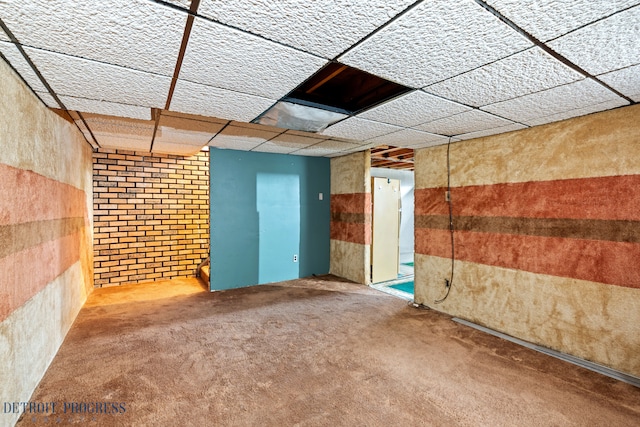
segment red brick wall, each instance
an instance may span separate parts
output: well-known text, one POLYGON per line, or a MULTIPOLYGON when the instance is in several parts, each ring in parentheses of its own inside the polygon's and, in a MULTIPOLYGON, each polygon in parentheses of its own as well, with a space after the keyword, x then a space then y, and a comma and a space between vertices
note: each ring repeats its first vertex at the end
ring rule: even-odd
POLYGON ((94 270, 95 286, 130 283, 180 277, 193 277, 198 264, 209 255, 209 155, 206 151, 190 157, 102 149, 93 154, 94 216, 94 270))

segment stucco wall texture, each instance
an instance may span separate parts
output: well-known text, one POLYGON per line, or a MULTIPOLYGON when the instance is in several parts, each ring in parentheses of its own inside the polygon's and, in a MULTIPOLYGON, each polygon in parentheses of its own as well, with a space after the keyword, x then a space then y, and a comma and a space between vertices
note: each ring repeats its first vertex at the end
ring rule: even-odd
MULTIPOLYGON (((0 402, 27 401, 49 365, 86 298, 93 288, 92 277, 92 194, 91 149, 77 129, 46 108, 21 81, 4 61, 0 60, 0 177, 0 272, 0 402)), ((0 423, 12 425, 17 414, 3 414, 0 423)))
POLYGON ((444 279, 451 275, 451 248, 448 211, 445 195, 447 180, 446 145, 424 149, 416 153, 415 298, 417 302, 525 340, 607 366, 640 377, 640 271, 640 121, 640 106, 631 106, 533 128, 450 145, 450 172, 455 254, 455 274, 449 297, 439 305, 433 302, 445 295, 444 279))
POLYGON ((359 283, 366 284, 370 283, 371 210, 370 157, 370 151, 364 151, 331 159, 331 198, 330 209, 331 213, 330 234, 330 273, 359 283))

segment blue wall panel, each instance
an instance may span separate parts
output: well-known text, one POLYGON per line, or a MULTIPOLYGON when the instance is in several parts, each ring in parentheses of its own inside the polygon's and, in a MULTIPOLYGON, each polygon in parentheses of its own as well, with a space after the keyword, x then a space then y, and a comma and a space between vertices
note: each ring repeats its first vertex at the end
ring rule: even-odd
POLYGON ((210 277, 212 290, 228 289, 293 279, 318 274, 325 274, 329 271, 330 177, 330 163, 328 158, 320 158, 216 149, 212 148, 210 154, 210 202, 211 256, 210 277), (293 255, 298 256, 298 261, 294 263, 293 255), (323 200, 319 200, 319 193, 323 193, 323 200))

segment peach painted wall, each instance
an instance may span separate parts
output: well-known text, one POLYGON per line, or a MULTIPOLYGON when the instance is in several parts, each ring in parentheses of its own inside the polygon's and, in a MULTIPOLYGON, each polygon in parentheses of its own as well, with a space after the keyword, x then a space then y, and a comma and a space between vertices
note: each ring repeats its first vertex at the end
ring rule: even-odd
MULTIPOLYGON (((91 149, 77 129, 44 106, 4 62, 0 59, 0 195, 0 323, 0 402, 27 401, 43 375, 92 288, 92 168, 91 149)), ((0 425, 13 425, 15 415, 2 413, 0 425)))
POLYGON ((446 145, 419 150, 416 155, 415 230, 416 301, 431 307, 528 341, 604 365, 640 378, 640 186, 640 106, 636 105, 519 131, 452 144, 450 149, 451 189, 454 222, 455 274, 449 297, 441 305, 433 302, 445 294, 444 279, 450 276, 451 258, 448 207, 444 196, 447 183, 446 145))

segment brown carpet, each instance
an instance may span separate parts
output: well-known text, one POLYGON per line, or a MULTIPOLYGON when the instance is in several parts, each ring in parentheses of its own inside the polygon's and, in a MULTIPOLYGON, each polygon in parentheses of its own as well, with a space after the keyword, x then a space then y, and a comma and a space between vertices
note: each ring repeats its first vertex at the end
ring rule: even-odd
POLYGON ((555 359, 451 321, 449 317, 430 310, 415 309, 402 300, 328 276, 209 294, 196 279, 98 289, 91 295, 31 400, 37 402, 58 402, 55 415, 25 415, 18 425, 115 425, 156 426, 202 425, 231 426, 600 426, 631 426, 640 424, 640 389, 555 359))

